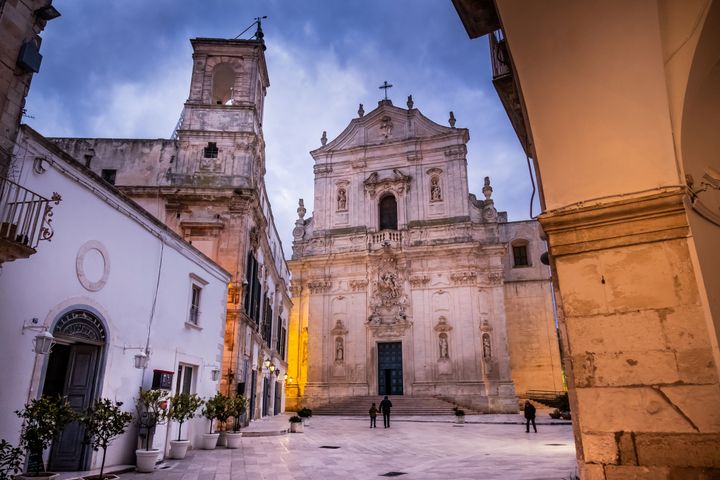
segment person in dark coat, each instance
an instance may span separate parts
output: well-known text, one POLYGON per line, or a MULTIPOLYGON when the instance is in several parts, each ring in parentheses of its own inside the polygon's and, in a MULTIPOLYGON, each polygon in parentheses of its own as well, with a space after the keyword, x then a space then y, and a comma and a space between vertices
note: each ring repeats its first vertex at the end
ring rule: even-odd
POLYGON ((376 428, 376 419, 378 411, 378 410, 375 403, 373 402, 371 407, 369 411, 370 419, 370 428, 376 428))
POLYGON ((537 433, 536 422, 535 424, 536 408, 527 400, 524 405, 524 414, 526 421, 526 433, 529 433, 529 428, 531 421, 535 433, 537 433))
POLYGON ((390 413, 392 405, 391 401, 388 398, 388 396, 384 396, 384 399, 380 403, 379 408, 383 415, 384 428, 390 428, 390 413))

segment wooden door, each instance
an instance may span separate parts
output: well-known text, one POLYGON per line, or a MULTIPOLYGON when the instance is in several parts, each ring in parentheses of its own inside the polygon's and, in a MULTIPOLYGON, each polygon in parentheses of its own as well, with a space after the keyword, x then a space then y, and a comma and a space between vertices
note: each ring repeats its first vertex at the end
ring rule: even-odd
MULTIPOLYGON (((67 397, 70 404, 78 413, 89 407, 94 399, 94 394, 99 354, 99 346, 77 344, 71 346, 67 372, 63 394, 67 397)), ((77 422, 73 422, 65 427, 61 434, 53 443, 50 460, 50 471, 79 471, 86 469, 87 457, 92 451, 84 442, 84 428, 77 422)))

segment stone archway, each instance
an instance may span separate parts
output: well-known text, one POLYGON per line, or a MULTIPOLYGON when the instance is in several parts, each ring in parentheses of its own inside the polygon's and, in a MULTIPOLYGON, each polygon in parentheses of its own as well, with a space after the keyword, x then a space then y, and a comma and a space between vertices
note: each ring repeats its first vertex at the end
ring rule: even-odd
MULTIPOLYGON (((42 395, 64 395, 76 411, 81 411, 89 407, 96 398, 103 368, 103 355, 107 336, 105 327, 99 316, 85 309, 77 308, 64 313, 56 322, 52 332, 56 342, 48 359, 47 369, 42 389, 42 395)), ((56 471, 74 471, 85 470, 89 467, 92 451, 84 441, 84 429, 76 421, 64 429, 58 440, 54 442, 51 451, 49 465, 50 469, 56 471)))

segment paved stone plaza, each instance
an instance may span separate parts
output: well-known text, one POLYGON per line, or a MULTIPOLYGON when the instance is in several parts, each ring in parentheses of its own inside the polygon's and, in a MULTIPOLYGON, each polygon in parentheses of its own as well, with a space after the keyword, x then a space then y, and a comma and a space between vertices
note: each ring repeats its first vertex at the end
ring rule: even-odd
MULTIPOLYGON (((169 460, 153 474, 123 473, 120 480, 271 480, 368 479, 381 477, 390 472, 405 472, 401 479, 490 479, 557 480, 569 478, 575 471, 575 454, 570 424, 538 424, 539 433, 525 433, 523 424, 502 422, 520 422, 519 415, 468 416, 465 426, 453 425, 451 417, 399 417, 393 420, 390 430, 382 428, 382 418, 378 419, 379 428, 370 430, 368 420, 355 417, 313 417, 305 433, 242 438, 242 449, 237 450, 191 451, 183 461, 169 460)), ((287 428, 286 417, 254 423, 249 430, 270 432, 275 428, 287 428)))

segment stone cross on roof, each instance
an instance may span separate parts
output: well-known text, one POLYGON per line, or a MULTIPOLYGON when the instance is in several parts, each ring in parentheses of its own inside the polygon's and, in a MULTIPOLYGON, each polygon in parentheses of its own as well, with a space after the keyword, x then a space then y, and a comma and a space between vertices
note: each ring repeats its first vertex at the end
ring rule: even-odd
POLYGON ((377 88, 381 89, 384 89, 385 91, 385 100, 388 100, 387 93, 387 91, 388 89, 393 87, 393 85, 388 83, 387 81, 384 81, 384 84, 381 86, 377 88))

